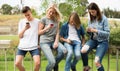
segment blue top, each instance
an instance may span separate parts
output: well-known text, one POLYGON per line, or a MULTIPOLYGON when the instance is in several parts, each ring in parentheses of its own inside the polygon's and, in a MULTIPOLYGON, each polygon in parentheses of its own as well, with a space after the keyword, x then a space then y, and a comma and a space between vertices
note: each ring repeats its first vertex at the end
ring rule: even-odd
MULTIPOLYGON (((96 28, 98 31, 99 32, 95 34, 97 34, 95 41, 96 40, 99 42, 109 40, 110 31, 108 21, 106 17, 106 15, 105 17, 103 14, 102 19, 100 22, 96 21, 94 22, 90 22, 90 19, 88 23, 88 27, 91 26, 92 28, 96 28), (94 25, 94 26, 93 27, 93 25, 94 25)), ((90 36, 92 37, 93 35, 93 33, 89 33, 90 36)), ((91 38, 91 39, 92 39, 92 38, 91 38)))
MULTIPOLYGON (((66 39, 68 38, 69 29, 68 22, 66 23, 64 23, 61 28, 60 32, 60 36, 66 39)), ((84 36, 85 32, 82 26, 80 26, 80 29, 76 29, 78 37, 81 39, 81 36, 84 36)))

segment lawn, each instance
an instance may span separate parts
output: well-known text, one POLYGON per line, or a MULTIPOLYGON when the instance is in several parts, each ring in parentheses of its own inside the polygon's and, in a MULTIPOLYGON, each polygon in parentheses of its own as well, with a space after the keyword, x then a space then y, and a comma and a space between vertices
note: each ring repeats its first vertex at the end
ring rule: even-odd
POLYGON ((0 40, 18 40, 18 35, 0 35, 0 40))
MULTIPOLYGON (((23 62, 26 69, 26 71, 32 71, 33 67, 33 62, 29 61, 25 61, 23 62)), ((111 57, 110 64, 110 69, 108 70, 112 71, 116 71, 116 59, 111 57)), ((14 61, 8 61, 7 64, 7 71, 14 71, 14 61)), ((41 70, 39 71, 45 71, 45 68, 47 64, 47 60, 45 59, 46 60, 41 60, 41 70)), ((59 65, 59 71, 64 71, 65 63, 65 58, 64 61, 63 59, 59 65)), ((77 65, 77 71, 82 71, 83 69, 82 65, 82 61, 80 60, 77 65)), ((0 61, 0 71, 5 71, 5 66, 3 65, 5 65, 4 61, 0 61)), ((107 55, 103 60, 103 64, 105 67, 105 71, 107 71, 107 66, 108 68, 107 61, 107 55)), ((89 59, 89 65, 92 66, 92 61, 93 60, 89 59)), ((96 71, 96 68, 94 64, 92 71, 96 71)), ((18 71, 17 67, 16 70, 17 71, 18 71)))

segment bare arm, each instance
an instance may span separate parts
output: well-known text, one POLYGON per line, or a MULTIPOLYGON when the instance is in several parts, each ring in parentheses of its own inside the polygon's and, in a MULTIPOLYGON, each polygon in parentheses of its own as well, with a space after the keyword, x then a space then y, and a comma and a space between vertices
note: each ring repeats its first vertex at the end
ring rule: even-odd
POLYGON ((30 28, 30 25, 28 24, 26 24, 25 28, 19 32, 19 35, 18 33, 19 38, 23 38, 25 36, 23 36, 25 31, 30 28))
POLYGON ((57 27, 57 31, 54 44, 53 48, 57 48, 58 47, 59 39, 59 24, 57 27))
POLYGON ((49 24, 46 28, 44 24, 40 22, 39 24, 39 28, 38 33, 40 35, 44 34, 45 32, 51 28, 51 26, 49 24), (44 27, 45 27, 45 28, 44 29, 44 27))

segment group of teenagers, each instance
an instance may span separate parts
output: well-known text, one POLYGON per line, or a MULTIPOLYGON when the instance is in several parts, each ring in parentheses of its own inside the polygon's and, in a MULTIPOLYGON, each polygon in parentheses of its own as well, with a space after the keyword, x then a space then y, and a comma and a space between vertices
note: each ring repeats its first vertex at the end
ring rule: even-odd
POLYGON ((98 71, 105 71, 103 66, 102 64, 102 60, 108 48, 108 46, 110 31, 108 21, 105 15, 102 14, 97 4, 95 3, 90 3, 87 8, 88 9, 89 17, 88 25, 85 29, 82 25, 79 16, 76 12, 73 12, 71 13, 67 22, 62 24, 61 29, 59 24, 60 22, 61 16, 59 11, 57 7, 54 5, 50 6, 46 11, 46 16, 40 19, 34 18, 32 15, 31 9, 27 6, 23 7, 22 12, 25 17, 25 18, 20 20, 18 26, 18 35, 20 39, 16 55, 15 64, 15 65, 19 70, 20 71, 25 71, 25 69, 23 65, 22 66, 22 61, 24 58, 27 52, 29 52, 33 58, 34 64, 34 71, 39 71, 40 67, 40 54, 39 47, 43 52, 48 61, 48 65, 46 67, 46 71, 53 71, 51 70, 58 71, 59 69, 59 64, 62 59, 66 56, 65 68, 63 69, 66 71, 71 71, 69 70, 76 71, 90 71, 90 67, 88 64, 88 54, 92 49, 96 49, 95 57, 94 61, 98 71), (83 66, 84 67, 83 70, 78 70, 76 69, 76 65, 78 62, 80 58, 82 58, 83 66), (90 37, 87 42, 86 40, 85 42, 85 30, 87 35, 88 33, 90 37), (55 57, 53 51, 51 50, 55 50, 57 51, 57 55, 55 57), (74 54, 74 59, 73 57, 74 54))

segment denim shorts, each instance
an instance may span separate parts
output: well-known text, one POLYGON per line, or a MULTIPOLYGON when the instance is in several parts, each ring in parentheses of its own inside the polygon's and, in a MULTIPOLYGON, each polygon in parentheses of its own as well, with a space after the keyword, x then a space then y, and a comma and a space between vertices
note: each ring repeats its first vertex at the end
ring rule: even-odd
POLYGON ((32 55, 30 56, 39 55, 40 55, 40 53, 39 49, 30 50, 30 51, 26 51, 19 49, 18 50, 16 54, 17 55, 21 55, 25 57, 26 53, 28 52, 32 55))

